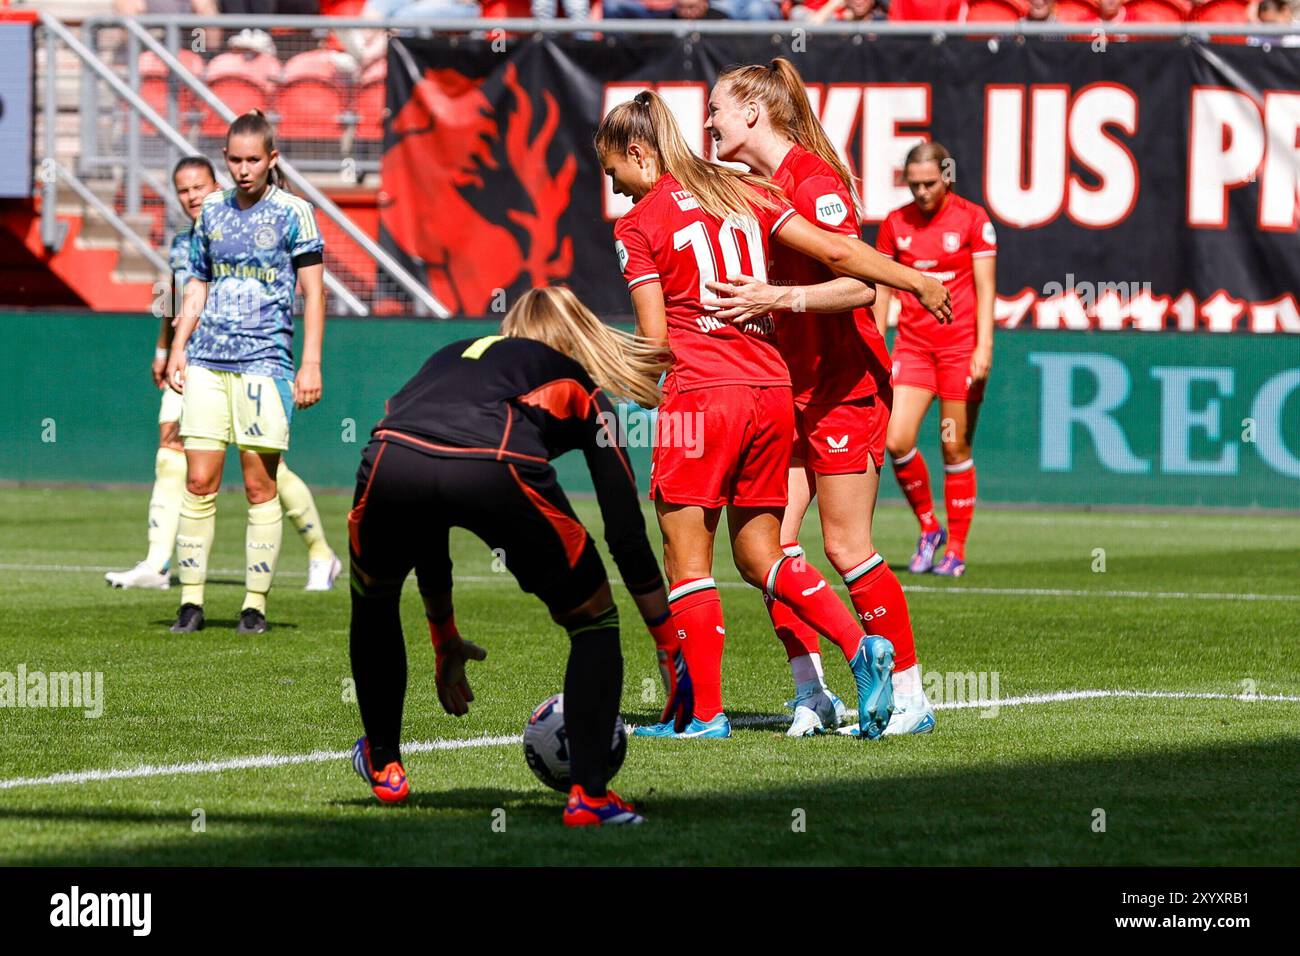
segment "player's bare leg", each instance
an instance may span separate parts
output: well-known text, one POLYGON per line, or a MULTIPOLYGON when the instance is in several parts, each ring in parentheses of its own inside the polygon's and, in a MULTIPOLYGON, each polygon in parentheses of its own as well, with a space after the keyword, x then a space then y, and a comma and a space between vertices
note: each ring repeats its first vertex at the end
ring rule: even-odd
POLYGON ((246 497, 249 504, 246 533, 246 593, 242 603, 237 631, 241 634, 263 633, 267 630, 266 613, 266 596, 271 587, 282 541, 282 510, 277 491, 276 475, 280 459, 279 452, 240 449, 240 462, 243 473, 246 497))
POLYGON ((976 502, 977 484, 972 448, 974 433, 981 403, 958 400, 941 399, 941 442, 945 468, 945 504, 950 536, 946 552, 934 568, 934 573, 954 577, 963 575, 966 569, 965 546, 976 502))
POLYGON ((910 560, 908 569, 913 573, 927 573, 934 564, 936 551, 947 539, 947 533, 935 516, 928 469, 917 445, 920 427, 935 395, 924 389, 903 385, 896 388, 887 433, 886 446, 893 463, 896 478, 902 491, 918 520, 921 532, 916 551, 910 560))

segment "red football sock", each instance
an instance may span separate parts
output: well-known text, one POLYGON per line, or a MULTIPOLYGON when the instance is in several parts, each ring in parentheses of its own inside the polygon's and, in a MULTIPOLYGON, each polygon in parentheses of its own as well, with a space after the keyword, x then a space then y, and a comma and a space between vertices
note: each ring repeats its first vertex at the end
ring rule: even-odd
POLYGON ((683 649, 694 692, 694 716, 703 721, 710 720, 723 710, 721 695, 721 662, 725 638, 723 613, 714 578, 686 579, 675 583, 669 591, 669 604, 676 627, 686 632, 683 649))
POLYGON ((946 508, 949 527, 949 540, 946 553, 964 560, 964 549, 976 502, 977 486, 975 464, 972 458, 958 464, 945 466, 945 488, 946 508))
POLYGON ((789 606, 802 621, 839 646, 848 660, 856 653, 864 632, 818 570, 801 558, 783 557, 773 565, 766 578, 766 594, 789 606))
POLYGON ((789 661, 801 656, 821 653, 819 634, 801 620, 794 610, 784 603, 764 594, 764 599, 777 637, 784 646, 789 661))
POLYGON ((893 459, 894 470, 899 486, 919 521, 921 526, 922 533, 928 533, 938 530, 940 526, 935 516, 928 470, 918 447, 900 458, 893 459))
POLYGON ((874 552, 868 559, 843 574, 851 599, 867 633, 887 638, 894 647, 896 671, 904 670, 916 663, 915 644, 907 602, 898 579, 880 554, 874 552))
MULTIPOLYGON (((765 591, 764 598, 776 635, 785 648, 788 660, 810 654, 820 654, 819 635, 801 620, 789 606, 771 597, 765 591)), ((803 557, 804 551, 797 542, 782 544, 782 549, 789 557, 803 557)))

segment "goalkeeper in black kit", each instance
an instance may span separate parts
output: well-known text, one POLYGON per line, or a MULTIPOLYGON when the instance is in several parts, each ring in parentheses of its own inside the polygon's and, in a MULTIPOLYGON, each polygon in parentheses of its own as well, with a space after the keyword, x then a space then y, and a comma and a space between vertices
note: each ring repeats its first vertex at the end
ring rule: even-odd
POLYGON ((566 288, 542 288, 529 291, 506 315, 499 334, 457 342, 437 352, 391 399, 363 454, 349 521, 352 591, 350 656, 364 732, 353 749, 353 765, 381 801, 400 804, 410 793, 399 745, 407 672, 399 605, 403 582, 414 568, 437 656, 436 679, 440 703, 449 714, 463 716, 473 698, 465 672, 467 661, 483 660, 487 652, 459 635, 454 617, 449 532, 452 526, 471 530, 501 557, 524 591, 537 595, 571 639, 564 689, 564 711, 573 782, 563 820, 567 826, 640 823, 643 817, 606 786, 609 743, 614 733, 623 679, 618 615, 602 560, 557 482, 550 460, 572 449, 582 449, 593 479, 610 552, 656 643, 669 695, 664 719, 690 719, 692 701, 658 562, 648 543, 632 468, 607 425, 615 416, 606 392, 652 408, 659 403, 658 379, 668 357, 645 341, 606 326, 566 288))

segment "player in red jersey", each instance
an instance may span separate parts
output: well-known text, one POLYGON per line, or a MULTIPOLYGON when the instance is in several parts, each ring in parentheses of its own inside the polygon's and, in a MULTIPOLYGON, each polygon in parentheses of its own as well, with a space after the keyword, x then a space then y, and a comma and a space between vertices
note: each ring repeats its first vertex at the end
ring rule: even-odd
MULTIPOLYGON (((903 171, 915 201, 890 213, 879 230, 877 246, 882 253, 944 281, 953 291, 953 323, 937 325, 914 297, 903 292, 893 357, 895 401, 886 441, 897 479, 920 524, 921 536, 908 570, 958 577, 965 572, 965 546, 976 500, 976 473, 972 453, 973 436, 992 360, 996 274, 996 232, 983 208, 955 194, 950 187, 952 164, 950 153, 939 143, 922 143, 908 152, 903 171), (940 399, 942 452, 945 466, 945 500, 949 526, 946 532, 935 518, 927 468, 916 444, 919 427, 936 394, 940 399), (947 540, 943 558, 935 564, 935 552, 947 540)), ((883 333, 889 315, 891 296, 886 290, 876 298, 875 316, 883 333)))
MULTIPOLYGON (((838 276, 812 258, 783 247, 775 249, 771 285, 746 276, 713 286, 730 307, 719 315, 738 318, 775 309, 778 346, 790 369, 796 410, 794 451, 789 472, 789 500, 780 530, 785 553, 800 555, 799 530, 813 498, 817 495, 826 556, 842 577, 864 628, 889 640, 895 648, 893 687, 896 709, 886 734, 925 733, 934 727, 933 709, 923 691, 908 605, 897 578, 872 543, 871 530, 892 400, 889 352, 869 310, 875 290, 853 279, 838 276)), ((860 218, 852 177, 815 117, 799 72, 789 61, 779 57, 767 65, 737 67, 722 73, 710 96, 708 128, 715 139, 719 160, 742 163, 780 185, 801 215, 833 233, 857 238, 860 218)), ((786 650, 797 689, 790 735, 809 735, 837 724, 843 707, 823 683, 818 636, 780 601, 767 601, 773 625, 786 650)))
POLYGON ((873 740, 885 730, 892 708, 893 647, 884 638, 865 634, 816 569, 783 553, 779 536, 794 422, 789 372, 773 340, 771 317, 763 316, 738 327, 713 316, 718 307, 704 304, 708 282, 741 272, 765 279, 770 236, 840 272, 867 281, 887 281, 912 290, 942 319, 947 319, 947 295, 941 284, 883 258, 860 241, 818 229, 792 209, 778 188, 762 178, 709 163, 690 152, 664 102, 646 90, 606 115, 595 137, 596 152, 617 193, 631 196, 635 206, 615 227, 616 250, 632 296, 639 334, 672 350, 673 364, 664 387, 650 487, 663 535, 673 620, 685 635, 685 654, 695 693, 695 717, 683 733, 666 724, 639 730, 645 736, 729 737, 731 728, 722 708, 720 665, 725 628, 712 570, 714 536, 725 505, 735 564, 745 581, 788 605, 803 622, 841 647, 857 684, 861 734, 873 740), (702 435, 703 445, 682 439, 702 435))

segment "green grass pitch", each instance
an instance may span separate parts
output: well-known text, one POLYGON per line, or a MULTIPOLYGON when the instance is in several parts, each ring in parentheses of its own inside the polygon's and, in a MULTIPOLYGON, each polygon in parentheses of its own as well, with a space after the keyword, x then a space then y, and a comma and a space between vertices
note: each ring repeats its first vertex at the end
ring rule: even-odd
MULTIPOLYGON (((998 713, 943 698, 935 734, 866 744, 846 737, 788 740, 777 722, 791 689, 788 668, 756 592, 740 585, 722 544, 716 565, 729 627, 723 693, 738 730, 730 741, 633 741, 615 786, 648 816, 643 828, 572 833, 560 826, 561 797, 536 783, 514 741, 532 707, 561 686, 567 639, 474 538, 455 534, 457 622, 490 656, 470 671, 477 699, 466 719, 443 715, 433 692, 433 656, 412 584, 404 603, 410 674, 403 740, 442 743, 407 754, 413 799, 400 809, 378 806, 341 756, 361 730, 355 706, 347 698, 348 593, 304 594, 306 556, 288 524, 267 636, 236 638, 245 507, 239 493, 221 494, 206 631, 182 638, 166 633, 180 593, 110 591, 102 569, 128 567, 143 554, 147 491, 0 489, 0 672, 102 671, 105 709, 97 720, 71 709, 0 707, 0 864, 292 864, 1289 864, 1300 841, 1300 592, 1295 561, 1300 519, 1266 517, 980 511, 975 520, 966 579, 904 578, 926 675, 997 674, 998 713), (267 757, 252 767, 176 772, 175 765, 267 757), (1146 692, 1062 701, 1047 695, 1083 690, 1146 692), (146 767, 149 775, 87 780, 92 772, 146 767), (62 773, 81 774, 58 784, 38 780, 62 773)), ((655 717, 661 701, 651 644, 622 593, 625 720, 636 723, 655 717)), ((904 565, 915 535, 911 515, 891 504, 877 518, 878 546, 896 567, 904 565)), ((333 546, 344 551, 346 497, 321 494, 319 502, 333 546)), ((851 680, 834 647, 825 646, 829 680, 851 702, 851 680)), ((594 501, 576 503, 591 528, 600 528, 594 501)), ((820 557, 820 537, 812 530, 802 538, 810 556, 820 557)))

